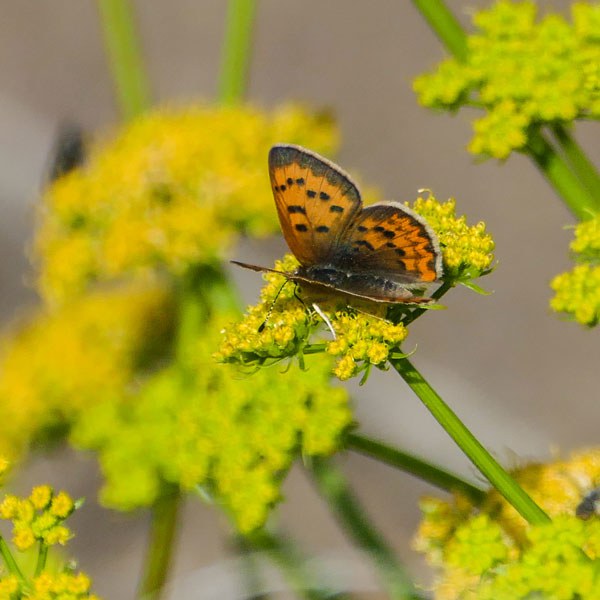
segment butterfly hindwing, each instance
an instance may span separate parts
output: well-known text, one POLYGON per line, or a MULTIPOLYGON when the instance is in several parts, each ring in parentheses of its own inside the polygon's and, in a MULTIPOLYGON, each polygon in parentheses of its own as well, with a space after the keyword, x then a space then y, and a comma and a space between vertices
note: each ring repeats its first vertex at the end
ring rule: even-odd
POLYGON ((439 279, 442 275, 441 253, 437 238, 431 229, 421 217, 400 203, 390 202, 382 202, 365 208, 350 225, 344 236, 341 263, 348 261, 355 272, 375 272, 383 274, 392 281, 409 284, 430 283, 439 279))
POLYGON ((359 191, 348 175, 332 163, 316 154, 298 146, 281 144, 273 147, 269 154, 269 170, 272 188, 283 234, 290 249, 302 265, 309 265, 327 262, 335 252, 344 233, 350 224, 361 211, 362 205, 359 191))

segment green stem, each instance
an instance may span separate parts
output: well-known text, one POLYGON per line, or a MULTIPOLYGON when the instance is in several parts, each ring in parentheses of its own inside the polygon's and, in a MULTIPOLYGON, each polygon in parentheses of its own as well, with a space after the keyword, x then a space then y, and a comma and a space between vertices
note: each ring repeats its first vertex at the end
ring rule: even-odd
POLYGON ((20 583, 24 587, 28 589, 29 585, 15 560, 4 538, 5 537, 0 536, 0 553, 10 573, 16 576, 20 583))
POLYGON ((157 499, 152 508, 152 518, 149 535, 149 541, 144 563, 144 574, 141 581, 140 590, 140 596, 149 600, 158 600, 161 596, 170 566, 175 542, 180 504, 180 496, 179 491, 172 487, 165 490, 163 494, 157 499))
POLYGON ((421 400, 426 407, 476 467, 511 505, 531 524, 547 523, 550 519, 546 514, 499 464, 473 435, 423 377, 407 358, 389 360, 391 364, 421 400))
POLYGON ((588 190, 595 205, 596 212, 600 212, 600 175, 592 162, 590 161, 581 147, 571 135, 568 129, 564 126, 560 124, 555 124, 552 129, 553 133, 563 153, 567 159, 574 173, 588 190))
POLYGON ((573 173, 566 162, 554 149, 541 133, 531 133, 529 137, 528 153, 542 172, 546 177, 574 215, 581 220, 587 220, 598 211, 598 203, 573 173))
POLYGON ((312 575, 305 566, 305 560, 291 543, 280 536, 269 533, 265 529, 250 535, 246 538, 249 545, 255 549, 266 553, 280 569, 297 596, 309 600, 329 600, 333 598, 345 598, 346 596, 334 594, 316 583, 312 575))
POLYGON ((124 119, 128 121, 148 108, 150 104, 150 92, 134 21, 133 10, 129 0, 98 0, 98 5, 102 26, 106 51, 115 88, 118 104, 124 119))
POLYGON ((312 473, 322 495, 328 500, 329 504, 336 512, 341 523, 357 545, 371 556, 376 567, 380 572, 388 597, 395 600, 417 599, 423 597, 417 594, 409 577, 397 560, 394 553, 370 522, 346 482, 341 472, 328 460, 320 458, 313 458, 312 467, 312 473))
POLYGON ((474 505, 479 505, 487 495, 485 491, 455 474, 439 466, 393 447, 359 434, 349 434, 347 438, 349 448, 360 453, 412 474, 429 483, 447 492, 457 491, 468 497, 474 505))
POLYGON ((248 70, 250 62, 252 34, 256 0, 229 0, 226 22, 226 28, 223 46, 219 88, 219 99, 222 104, 233 104, 242 100, 245 92, 248 70))
POLYGON ((39 576, 42 572, 45 567, 47 559, 48 553, 48 547, 45 543, 40 541, 38 554, 37 561, 34 573, 35 577, 39 576))
POLYGON ((467 41, 467 37, 460 24, 442 0, 413 0, 413 3, 442 42, 454 56, 460 60, 465 60, 468 52, 467 41))

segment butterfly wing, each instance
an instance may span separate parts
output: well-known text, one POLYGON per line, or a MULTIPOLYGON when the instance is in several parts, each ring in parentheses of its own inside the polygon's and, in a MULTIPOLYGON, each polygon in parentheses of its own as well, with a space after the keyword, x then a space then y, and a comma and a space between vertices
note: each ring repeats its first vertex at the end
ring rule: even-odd
POLYGON ((365 208, 355 219, 344 233, 344 237, 341 244, 342 252, 336 257, 334 264, 358 274, 364 273, 379 275, 395 283, 408 285, 431 283, 440 279, 442 275, 442 261, 439 243, 436 236, 424 219, 402 204, 394 202, 381 202, 365 208))
POLYGON ((336 165, 324 158, 299 146, 279 144, 271 148, 269 155, 269 170, 272 188, 283 234, 290 249, 302 265, 325 263, 335 254, 340 241, 349 225, 361 211, 362 205, 359 191, 348 175, 336 165))

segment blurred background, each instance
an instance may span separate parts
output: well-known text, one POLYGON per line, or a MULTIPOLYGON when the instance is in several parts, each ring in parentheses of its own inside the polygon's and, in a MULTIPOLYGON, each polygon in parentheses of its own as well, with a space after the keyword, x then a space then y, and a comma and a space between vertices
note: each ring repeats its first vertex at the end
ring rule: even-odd
MULTIPOLYGON (((267 108, 291 99, 334 112, 342 133, 342 146, 337 161, 345 170, 380 188, 387 199, 413 200, 419 188, 431 188, 440 200, 455 196, 458 214, 466 214, 470 223, 484 221, 496 240, 498 269, 480 283, 494 294, 484 298, 461 287, 443 299, 449 310, 432 312, 412 326, 408 347, 419 347, 413 361, 455 411, 503 464, 511 466, 598 443, 598 333, 561 320, 548 309, 550 278, 569 268, 568 251, 574 220, 527 157, 513 157, 503 165, 491 160, 478 165, 464 149, 471 136, 470 113, 437 116, 419 107, 410 86, 414 76, 435 66, 445 52, 412 4, 390 0, 373 2, 262 0, 258 4, 248 96, 251 102, 267 108)), ((0 316, 5 324, 37 303, 28 283, 27 247, 32 235, 34 207, 60 123, 67 121, 103 135, 119 122, 95 3, 72 0, 23 0, 3 3, 0 24, 0 206, 0 316)), ((136 18, 156 104, 215 99, 226 8, 225 0, 135 1, 136 18)), ((58 449, 53 456, 33 461, 14 486, 22 492, 45 480, 89 501, 74 518, 75 539, 69 548, 93 579, 98 595, 117 600, 132 598, 145 544, 146 514, 126 516, 101 509, 94 500, 99 478, 93 459, 58 449)), ((363 389, 351 384, 355 410, 363 432, 419 454, 476 480, 474 469, 395 373, 375 373, 363 389)), ((224 516, 196 499, 186 506, 170 598, 237 598, 237 572, 224 516)), ((371 566, 351 547, 300 469, 293 469, 284 487, 286 499, 277 512, 277 521, 319 565, 342 580, 351 578, 366 596, 377 588, 371 566)), ((415 575, 426 581, 427 569, 408 544, 419 519, 418 498, 435 490, 413 478, 353 453, 338 459, 370 516, 415 575)), ((233 255, 258 264, 269 264, 286 251, 282 239, 244 243, 233 255)), ((597 165, 600 161, 600 139, 597 122, 579 126, 575 135, 597 165)), ((262 281, 253 273, 231 270, 247 303, 255 302, 262 281)), ((468 29, 470 12, 489 3, 455 0, 447 3, 468 29)), ((540 2, 544 10, 568 11, 569 2, 540 2)), ((272 571, 272 589, 281 589, 277 573, 272 571)))

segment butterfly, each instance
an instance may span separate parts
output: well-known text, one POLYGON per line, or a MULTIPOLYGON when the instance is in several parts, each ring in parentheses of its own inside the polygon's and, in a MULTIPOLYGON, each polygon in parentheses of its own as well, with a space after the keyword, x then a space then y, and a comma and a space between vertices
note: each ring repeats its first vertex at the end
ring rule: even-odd
POLYGON ((230 261, 239 266, 257 271, 279 273, 311 294, 336 295, 381 303, 398 304, 430 304, 433 299, 412 293, 442 278, 442 259, 439 242, 434 232, 422 217, 398 202, 380 202, 364 208, 358 188, 349 175, 334 163, 305 148, 290 144, 277 144, 270 149, 268 160, 270 179, 282 231, 288 246, 300 264, 296 270, 288 273, 237 261, 230 261))

